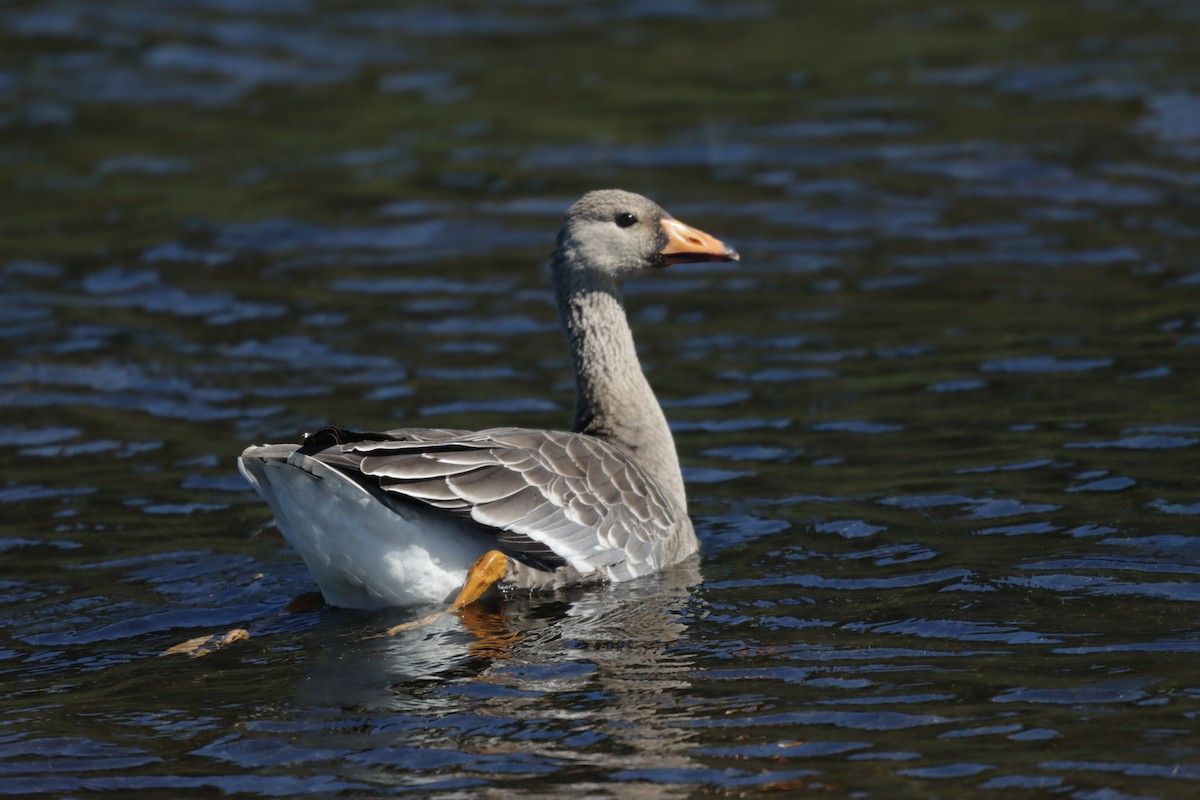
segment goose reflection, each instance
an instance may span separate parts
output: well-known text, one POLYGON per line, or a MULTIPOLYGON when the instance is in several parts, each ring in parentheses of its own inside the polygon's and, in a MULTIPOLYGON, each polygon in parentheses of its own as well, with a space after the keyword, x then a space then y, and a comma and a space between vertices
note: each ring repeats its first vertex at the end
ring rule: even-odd
MULTIPOLYGON (((692 728, 682 723, 690 718, 692 655, 682 647, 697 604, 692 591, 701 581, 698 557, 693 557, 674 568, 609 589, 570 590, 487 604, 394 637, 363 639, 349 648, 322 648, 328 655, 314 665, 302 687, 305 700, 324 706, 331 702, 393 713, 383 734, 371 737, 381 765, 388 764, 387 778, 402 783, 430 778, 428 769, 396 773, 396 763, 388 763, 388 750, 408 753, 406 766, 411 767, 413 748, 480 758, 500 772, 519 772, 535 760, 541 773, 582 761, 618 773, 634 770, 683 770, 697 767, 687 753, 692 728), (496 766, 495 759, 508 756, 512 764, 496 766)), ((669 787, 656 785, 656 797, 669 787)), ((430 767, 442 779, 446 771, 430 767)))

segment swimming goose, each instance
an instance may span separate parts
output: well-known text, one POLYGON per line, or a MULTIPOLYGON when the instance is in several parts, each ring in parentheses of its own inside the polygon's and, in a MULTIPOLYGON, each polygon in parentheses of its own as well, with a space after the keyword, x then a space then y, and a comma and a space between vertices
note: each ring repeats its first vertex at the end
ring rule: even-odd
POLYGON ((738 254, 717 239, 677 220, 647 198, 618 189, 588 192, 567 211, 550 264, 555 295, 574 367, 576 400, 572 432, 508 427, 476 431, 412 428, 370 434, 328 427, 307 435, 303 444, 272 444, 247 447, 238 461, 240 471, 269 504, 281 532, 303 559, 329 605, 362 609, 449 603, 455 609, 474 601, 494 583, 537 590, 599 580, 624 581, 676 564, 698 549, 673 439, 663 413, 641 369, 621 299, 625 281, 675 263, 738 260, 738 254))

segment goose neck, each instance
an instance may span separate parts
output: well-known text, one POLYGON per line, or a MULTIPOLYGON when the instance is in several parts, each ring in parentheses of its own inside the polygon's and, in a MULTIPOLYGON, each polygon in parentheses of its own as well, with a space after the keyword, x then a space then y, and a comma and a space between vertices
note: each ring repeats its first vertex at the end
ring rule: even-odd
POLYGON ((624 309, 619 286, 612 282, 581 279, 567 280, 556 270, 555 288, 575 375, 576 401, 573 430, 602 439, 624 451, 651 475, 682 511, 686 511, 686 500, 675 446, 664 414, 642 370, 624 309))

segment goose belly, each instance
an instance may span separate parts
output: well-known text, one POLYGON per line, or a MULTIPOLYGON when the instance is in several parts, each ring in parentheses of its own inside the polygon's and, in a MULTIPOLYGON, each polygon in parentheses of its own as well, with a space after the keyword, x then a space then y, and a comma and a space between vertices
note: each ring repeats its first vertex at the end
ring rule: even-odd
POLYGON ((494 546, 494 540, 481 530, 439 511, 401 503, 386 503, 342 472, 307 456, 266 454, 267 448, 249 448, 239 460, 239 470, 265 499, 275 515, 278 528, 302 558, 329 604, 340 607, 366 609, 449 603, 461 589, 469 567, 481 555, 494 546))

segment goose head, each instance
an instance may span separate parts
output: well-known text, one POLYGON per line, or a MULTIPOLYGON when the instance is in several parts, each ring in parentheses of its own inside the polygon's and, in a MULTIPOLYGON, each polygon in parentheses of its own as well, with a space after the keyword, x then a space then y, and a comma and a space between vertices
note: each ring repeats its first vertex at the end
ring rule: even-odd
POLYGON ((586 282, 610 282, 620 285, 630 277, 675 263, 714 261, 735 261, 740 258, 735 250, 714 237, 677 220, 648 198, 628 191, 609 189, 589 192, 569 208, 558 237, 553 269, 561 278, 564 271, 576 279, 587 277, 586 282))

